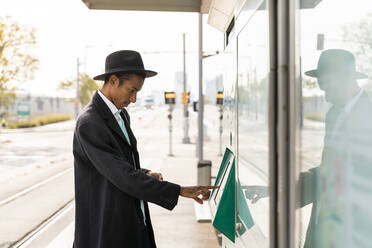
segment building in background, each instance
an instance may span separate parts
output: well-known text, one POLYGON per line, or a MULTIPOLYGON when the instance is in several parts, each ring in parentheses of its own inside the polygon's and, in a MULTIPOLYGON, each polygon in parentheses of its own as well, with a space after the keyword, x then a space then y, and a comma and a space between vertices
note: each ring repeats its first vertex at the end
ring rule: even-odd
POLYGON ((222 75, 218 75, 212 79, 208 80, 206 80, 205 85, 205 89, 206 99, 207 103, 214 104, 215 104, 216 100, 217 92, 219 91, 223 91, 223 75, 221 74, 222 75))
POLYGON ((38 116, 42 115, 59 113, 62 114, 74 114, 74 102, 72 99, 66 98, 47 96, 35 95, 27 93, 17 93, 16 99, 14 101, 9 107, 4 106, 0 108, 0 113, 5 113, 9 119, 16 119, 20 112, 24 112, 26 116, 38 116))

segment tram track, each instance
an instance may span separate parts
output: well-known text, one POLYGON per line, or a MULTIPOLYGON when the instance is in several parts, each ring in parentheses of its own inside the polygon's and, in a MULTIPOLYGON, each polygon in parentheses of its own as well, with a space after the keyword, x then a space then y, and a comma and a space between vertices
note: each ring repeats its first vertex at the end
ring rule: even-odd
MULTIPOLYGON (((47 176, 25 188, 0 200, 0 248, 17 247, 21 244, 20 242, 25 240, 35 233, 63 209, 67 205, 74 201, 72 160, 68 160, 69 168, 63 168, 67 165, 61 163, 62 170, 58 172, 52 171, 47 176)), ((12 185, 8 184, 10 192, 12 185)), ((25 178, 24 183, 27 184, 27 179, 25 178)))
POLYGON ((68 225, 73 218, 74 203, 74 199, 69 201, 54 213, 47 219, 45 220, 19 240, 10 247, 24 248, 41 247, 46 247, 50 241, 54 238, 55 234, 59 232, 62 228, 68 225), (55 226, 59 226, 56 229, 55 226))
POLYGON ((0 200, 0 207, 26 194, 38 188, 39 187, 44 185, 51 181, 56 179, 62 176, 71 171, 72 171, 73 168, 69 168, 69 169, 64 170, 61 172, 37 183, 31 186, 27 187, 27 188, 8 197, 2 200, 0 200))

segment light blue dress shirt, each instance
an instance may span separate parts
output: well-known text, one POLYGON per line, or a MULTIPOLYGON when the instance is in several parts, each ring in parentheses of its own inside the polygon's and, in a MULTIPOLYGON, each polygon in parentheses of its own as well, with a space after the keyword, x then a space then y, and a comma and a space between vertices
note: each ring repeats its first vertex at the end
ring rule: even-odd
MULTIPOLYGON (((121 129, 126 139, 130 145, 131 145, 128 133, 123 120, 120 114, 122 110, 118 110, 114 104, 109 100, 98 90, 98 93, 103 100, 109 108, 112 113, 117 121, 119 126, 121 129)), ((146 223, 146 219, 143 200, 140 200, 140 206, 143 214, 144 222, 145 223, 146 223)), ((132 158, 134 163, 135 163, 135 161, 133 153, 132 154, 132 158)), ((135 166, 136 168, 136 164, 134 164, 135 166)))

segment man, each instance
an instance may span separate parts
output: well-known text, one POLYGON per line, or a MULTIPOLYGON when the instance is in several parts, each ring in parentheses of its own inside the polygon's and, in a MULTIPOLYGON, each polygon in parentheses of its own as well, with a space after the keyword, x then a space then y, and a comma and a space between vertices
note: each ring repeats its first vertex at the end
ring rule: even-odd
POLYGON ((76 213, 74 248, 134 248, 139 247, 156 248, 147 201, 171 210, 176 206, 179 196, 191 198, 200 203, 209 198, 211 186, 182 187, 176 184, 164 181, 161 174, 141 168, 136 139, 130 127, 130 118, 128 112, 124 109, 131 103, 136 103, 136 93, 141 90, 145 78, 155 76, 156 72, 145 69, 140 54, 134 51, 125 50, 114 52, 106 57, 105 73, 94 78, 96 80, 105 80, 103 88, 95 93, 91 101, 82 112, 77 121, 74 135, 73 148, 75 171, 75 191, 76 213))
MULTIPOLYGON (((299 183, 301 191, 299 208, 313 202, 311 216, 307 231, 306 239, 304 247, 352 247, 350 242, 354 242, 355 238, 351 238, 351 233, 347 230, 353 229, 352 224, 358 222, 354 212, 364 211, 360 216, 365 216, 371 212, 359 207, 364 204, 354 199, 367 199, 371 196, 364 190, 360 189, 366 186, 360 183, 372 180, 368 176, 372 174, 372 158, 371 154, 372 142, 372 104, 366 92, 358 86, 357 79, 368 78, 365 74, 356 71, 355 58, 350 52, 339 49, 330 49, 322 52, 316 70, 304 72, 308 76, 317 78, 320 89, 325 92, 325 100, 333 105, 327 113, 325 123, 325 134, 321 165, 306 172, 301 173, 299 183)), ((364 227, 358 227, 361 231, 364 227)), ((363 230, 368 232, 371 230, 363 230)))
MULTIPOLYGON (((361 241, 352 236, 351 230, 357 230, 359 237, 363 237, 364 241, 371 241, 370 229, 372 222, 367 216, 371 214, 368 203, 372 201, 371 191, 372 159, 372 104, 366 92, 358 86, 357 79, 368 78, 365 74, 356 71, 355 58, 350 52, 339 49, 330 49, 322 52, 318 62, 317 69, 305 72, 307 76, 317 78, 320 89, 325 92, 325 100, 333 105, 326 114, 324 144, 321 163, 320 165, 300 174, 297 186, 299 193, 296 204, 297 209, 312 203, 312 210, 303 248, 342 247, 353 247, 359 245, 361 241)), ((267 187, 259 186, 244 186, 246 197, 254 203, 260 199, 267 196, 267 187)), ((370 242, 365 244, 369 246, 370 242)))

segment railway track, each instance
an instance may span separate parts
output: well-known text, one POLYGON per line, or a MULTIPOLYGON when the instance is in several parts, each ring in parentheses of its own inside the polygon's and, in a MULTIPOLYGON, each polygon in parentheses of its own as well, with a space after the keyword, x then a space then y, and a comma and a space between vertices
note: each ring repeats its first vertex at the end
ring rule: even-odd
MULTIPOLYGON (((74 199, 73 180, 73 173, 72 164, 70 164, 70 168, 63 169, 57 173, 53 173, 46 178, 45 177, 37 182, 32 184, 20 191, 0 200, 0 248, 19 247, 28 240, 43 227, 62 212, 65 207, 72 203, 74 199)), ((24 183, 27 184, 29 179, 25 178, 24 183)), ((63 163, 71 163, 71 159, 63 163)), ((11 185, 6 186, 11 190, 11 185)), ((61 167, 66 166, 61 164, 61 167)))
POLYGON ((73 169, 74 168, 70 168, 65 170, 64 170, 61 172, 33 185, 28 187, 25 189, 2 200, 0 200, 0 207, 23 196, 24 195, 42 186, 72 171, 73 169))

